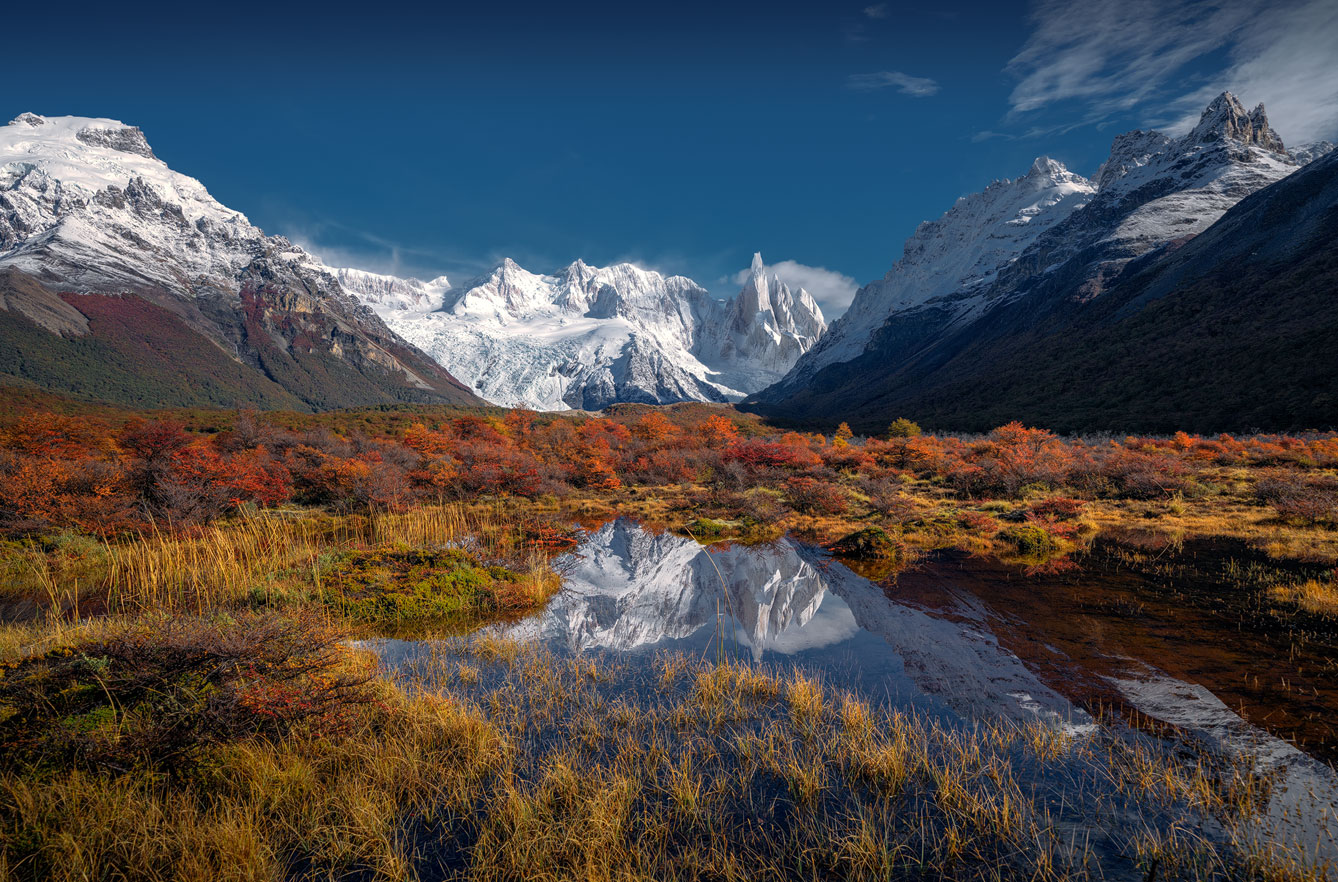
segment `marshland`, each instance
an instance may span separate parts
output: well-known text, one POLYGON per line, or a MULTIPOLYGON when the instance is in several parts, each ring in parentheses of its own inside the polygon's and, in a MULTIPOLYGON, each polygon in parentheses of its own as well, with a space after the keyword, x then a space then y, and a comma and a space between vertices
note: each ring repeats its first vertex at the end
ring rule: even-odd
POLYGON ((2 627, 0 631, 0 878, 416 878, 839 879, 934 878, 1327 879, 1338 871, 1338 586, 1338 436, 1070 437, 1011 424, 983 436, 932 435, 903 420, 878 437, 786 431, 724 406, 617 407, 601 415, 400 407, 321 414, 111 410, 45 396, 13 396, 0 426, 2 627))

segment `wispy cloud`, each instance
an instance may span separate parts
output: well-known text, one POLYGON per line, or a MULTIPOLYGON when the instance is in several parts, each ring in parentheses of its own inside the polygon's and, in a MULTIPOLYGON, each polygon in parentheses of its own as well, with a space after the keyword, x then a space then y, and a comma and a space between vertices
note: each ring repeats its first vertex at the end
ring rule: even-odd
POLYGON ((846 84, 847 88, 858 91, 874 91, 892 87, 902 94, 917 97, 927 97, 936 94, 941 88, 934 79, 912 76, 899 71, 881 71, 879 72, 849 75, 846 84))
POLYGON ((1032 7, 1033 34, 1007 67, 1019 79, 1010 97, 1011 119, 1062 102, 1079 102, 1083 123, 1099 123, 1114 115, 1135 112, 1148 122, 1178 130, 1192 125, 1207 100, 1227 89, 1249 104, 1263 101, 1269 108, 1270 119, 1286 140, 1300 142, 1333 135, 1338 129, 1338 76, 1334 75, 1335 48, 1338 44, 1338 3, 1330 0, 1132 0, 1118 4, 1100 0, 1038 0, 1032 7))
POLYGON ((863 11, 865 16, 871 19, 879 20, 888 18, 890 14, 888 3, 877 3, 863 8, 863 11))
MULTIPOLYGON (((778 263, 765 265, 767 273, 775 275, 792 289, 804 288, 816 299, 828 321, 844 312, 852 301, 858 286, 853 278, 834 270, 807 265, 791 260, 785 260, 778 263)), ((748 279, 751 270, 745 269, 735 274, 730 281, 741 287, 748 279)))
POLYGON ((496 263, 486 258, 440 250, 408 247, 372 232, 355 228, 333 220, 304 218, 281 221, 277 231, 331 267, 349 267, 403 277, 432 278, 445 273, 454 281, 460 281, 482 273, 496 263))

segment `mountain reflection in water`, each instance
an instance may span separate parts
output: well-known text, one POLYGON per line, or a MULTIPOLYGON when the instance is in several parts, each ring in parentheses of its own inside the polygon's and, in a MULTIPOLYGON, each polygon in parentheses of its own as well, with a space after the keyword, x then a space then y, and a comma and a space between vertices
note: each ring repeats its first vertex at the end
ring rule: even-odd
MULTIPOLYGON (((1232 710, 1215 691, 1226 682, 1194 676, 1173 655, 1194 658, 1226 634, 1152 631, 1167 624, 1113 612, 1103 621, 1079 603, 1081 593, 1103 595, 1128 585, 1103 584, 1099 574, 1082 574, 1077 584, 1024 578, 993 562, 940 561, 903 574, 890 589, 861 577, 822 551, 785 539, 769 545, 705 547, 686 537, 650 531, 631 521, 618 519, 589 534, 579 550, 559 562, 565 575, 564 588, 542 613, 499 629, 499 635, 569 653, 605 652, 649 662, 660 649, 705 655, 721 651, 777 666, 800 665, 864 696, 966 721, 1003 717, 1024 722, 1041 719, 1079 736, 1099 725, 1087 708, 1123 708, 1180 731, 1275 776, 1273 790, 1260 820, 1259 835, 1292 840, 1313 854, 1338 860, 1338 780, 1331 766, 1232 710)), ((378 649, 389 664, 412 656, 414 645, 386 640, 378 649)))
POLYGON ((881 588, 817 551, 787 540, 761 546, 728 545, 711 549, 672 533, 653 533, 630 521, 619 519, 594 532, 565 564, 565 588, 543 613, 504 629, 505 636, 575 652, 602 650, 624 653, 660 649, 706 651, 719 643, 757 661, 792 662, 825 671, 844 684, 903 702, 950 710, 964 716, 994 714, 1022 720, 1041 716, 1079 727, 1090 724, 1090 716, 1044 684, 986 630, 889 600, 881 588))
MULTIPOLYGON (((1078 735, 1096 723, 1081 703, 1115 701, 1232 754, 1251 758, 1262 770, 1276 773, 1274 792, 1264 817, 1323 854, 1338 857, 1338 778, 1331 767, 1243 719, 1204 686, 1181 680, 1143 659, 1117 654, 1098 665, 1090 657, 1072 658, 1034 629, 1025 636, 1034 645, 1025 662, 1012 649, 1031 621, 993 607, 989 584, 968 585, 954 573, 918 573, 916 581, 939 583, 936 590, 887 591, 815 549, 787 540, 761 546, 727 545, 709 548, 681 535, 653 532, 621 519, 597 529, 565 563, 565 588, 543 613, 504 629, 504 635, 570 652, 609 651, 623 654, 665 649, 704 653, 719 645, 760 662, 805 665, 867 695, 969 718, 1046 719, 1078 735)), ((1053 605, 1039 582, 1024 588, 1014 580, 1011 593, 1030 590, 1033 607, 1053 605)))

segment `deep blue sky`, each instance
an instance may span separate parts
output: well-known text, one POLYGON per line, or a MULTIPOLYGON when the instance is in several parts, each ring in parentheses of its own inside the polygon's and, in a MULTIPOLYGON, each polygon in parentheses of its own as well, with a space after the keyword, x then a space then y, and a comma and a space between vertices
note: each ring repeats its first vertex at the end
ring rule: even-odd
MULTIPOLYGON (((8 114, 111 116, 142 127, 157 154, 268 231, 299 239, 333 262, 461 281, 505 255, 535 270, 550 270, 579 256, 596 265, 624 259, 691 276, 724 296, 755 249, 768 259, 831 268, 862 283, 884 274, 919 221, 940 215, 960 195, 1023 172, 1043 152, 1088 175, 1105 156, 1113 133, 1178 113, 1230 79, 1241 22, 1218 22, 1219 41, 1146 72, 1146 39, 1099 60, 1126 80, 1162 77, 1161 89, 1129 99, 1065 79, 1069 61, 1105 41, 1096 33, 1087 46, 1068 32, 1045 36, 1046 8, 1013 2, 851 3, 518 3, 423 11, 383 1, 342 14, 334 4, 276 11, 267 4, 209 4, 92 10, 52 4, 10 18, 5 45, 8 114), (1035 56, 1009 66, 1026 46, 1035 56), (1009 114, 1035 97, 1037 108, 1009 114)), ((1178 0, 1195 31, 1204 4, 1178 0)), ((1308 0, 1323 13, 1336 0, 1308 0)))

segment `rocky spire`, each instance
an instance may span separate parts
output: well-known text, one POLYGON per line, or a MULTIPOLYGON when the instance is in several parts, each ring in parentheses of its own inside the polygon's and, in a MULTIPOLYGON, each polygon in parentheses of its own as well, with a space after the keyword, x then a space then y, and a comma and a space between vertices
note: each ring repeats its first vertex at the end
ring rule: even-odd
POLYGON ((772 311, 770 286, 767 278, 765 265, 760 252, 754 254, 751 265, 749 277, 736 301, 734 323, 737 330, 746 330, 756 319, 759 314, 772 311))
POLYGON ((1224 92, 1213 100, 1204 111, 1198 124, 1188 136, 1189 142, 1205 144, 1228 139, 1268 150, 1272 152, 1285 154, 1286 150, 1280 138, 1269 125, 1264 105, 1261 103, 1248 112, 1235 96, 1228 92, 1224 92))

